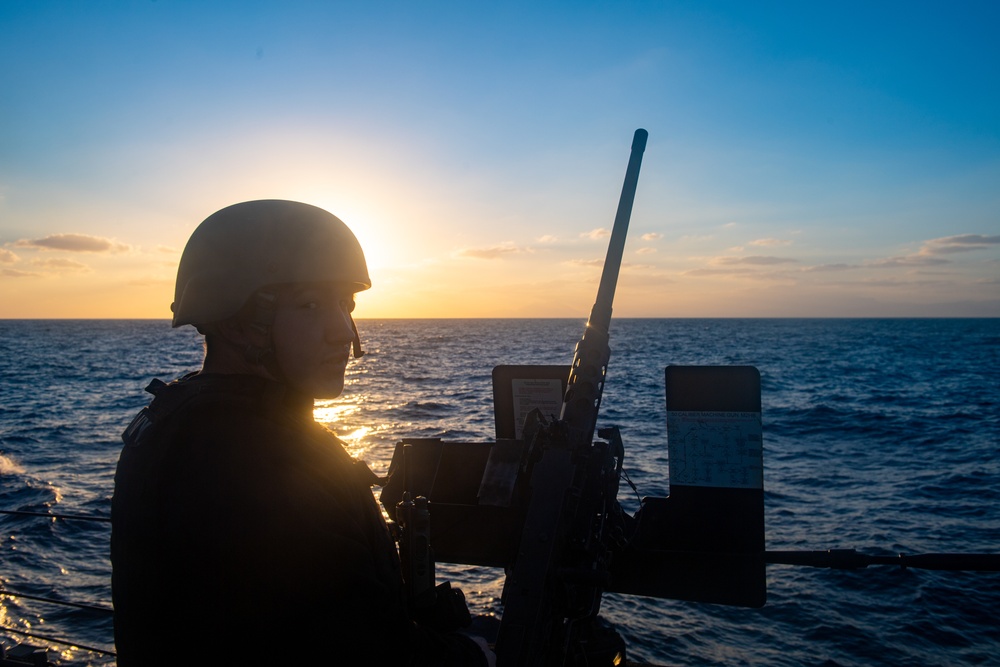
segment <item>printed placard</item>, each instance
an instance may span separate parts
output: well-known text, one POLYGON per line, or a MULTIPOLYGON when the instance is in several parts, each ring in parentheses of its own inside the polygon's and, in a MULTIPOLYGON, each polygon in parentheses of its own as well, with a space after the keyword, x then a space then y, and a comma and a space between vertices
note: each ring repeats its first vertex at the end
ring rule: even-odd
POLYGON ((538 408, 547 417, 558 417, 562 406, 562 381, 558 379, 524 379, 514 378, 511 382, 515 422, 515 439, 521 439, 524 419, 531 410, 538 408))
POLYGON ((667 411, 667 418, 670 483, 691 486, 737 488, 763 488, 763 461, 761 412, 686 411, 667 411))

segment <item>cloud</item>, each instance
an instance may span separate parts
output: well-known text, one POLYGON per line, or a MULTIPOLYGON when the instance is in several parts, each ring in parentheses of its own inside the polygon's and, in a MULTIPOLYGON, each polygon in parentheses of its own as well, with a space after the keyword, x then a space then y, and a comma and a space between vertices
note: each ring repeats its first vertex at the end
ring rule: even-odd
POLYGON ((804 272, 836 272, 849 270, 859 268, 855 265, 852 265, 840 263, 838 264, 826 264, 807 267, 800 269, 804 272))
POLYGON ((693 269, 682 272, 682 275, 689 276, 700 276, 723 275, 733 275, 737 274, 741 275, 745 275, 751 272, 750 269, 742 268, 725 269, 711 268, 701 268, 697 269, 693 269))
POLYGON ((3 248, 0 248, 0 263, 13 263, 19 261, 19 257, 13 252, 3 248))
POLYGON ((46 269, 63 270, 88 271, 90 267, 82 263, 63 258, 47 258, 43 260, 36 260, 32 261, 32 265, 46 269))
POLYGON ((989 236, 976 234, 963 234, 927 240, 916 253, 906 255, 890 257, 866 263, 865 266, 876 268, 914 268, 939 266, 951 263, 952 261, 941 256, 983 249, 1000 243, 1000 235, 989 236))
POLYGON ((657 248, 648 247, 644 247, 636 250, 636 254, 651 254, 657 252, 657 248))
POLYGON ((628 271, 634 272, 655 271, 657 267, 650 264, 640 264, 627 262, 623 262, 621 269, 623 272, 628 271))
POLYGON ((113 252, 122 252, 130 250, 130 246, 116 242, 110 239, 82 234, 55 234, 37 239, 23 239, 14 243, 14 247, 37 248, 44 250, 62 250, 72 252, 90 252, 94 253, 113 252))
POLYGON ((917 254, 913 255, 891 257, 871 262, 866 265, 875 268, 916 267, 929 266, 934 266, 951 263, 949 260, 917 254))
POLYGON ((742 257, 717 257, 712 259, 710 263, 718 265, 738 265, 769 266, 779 264, 794 263, 798 260, 787 258, 769 256, 746 256, 742 257))
POLYGON ((578 266, 593 267, 603 267, 605 260, 603 259, 575 259, 566 261, 565 263, 578 266))
POLYGON ((924 256, 928 255, 951 254, 970 251, 985 248, 992 245, 1000 244, 1000 235, 988 236, 976 234, 964 234, 927 240, 917 254, 924 256))
POLYGON ((756 246, 773 247, 788 246, 792 244, 792 241, 772 238, 764 238, 751 241, 750 240, 749 245, 756 246))
POLYGON ((536 242, 546 244, 550 243, 554 243, 558 240, 556 236, 548 234, 549 235, 544 235, 538 238, 536 242))
POLYGON ((641 239, 645 241, 654 241, 663 238, 663 234, 655 232, 650 233, 642 234, 641 239))
POLYGON ((588 238, 592 240, 596 240, 608 237, 611 235, 611 231, 605 228, 597 228, 587 232, 579 234, 583 238, 588 238))
POLYGON ((477 259, 489 259, 487 260, 497 259, 509 255, 532 251, 529 249, 523 249, 510 244, 502 244, 502 245, 486 248, 469 248, 458 251, 457 255, 461 257, 469 257, 477 259))
POLYGON ((41 274, 34 272, 18 270, 16 269, 4 268, 0 270, 0 275, 17 278, 26 277, 37 277, 41 275, 41 274))

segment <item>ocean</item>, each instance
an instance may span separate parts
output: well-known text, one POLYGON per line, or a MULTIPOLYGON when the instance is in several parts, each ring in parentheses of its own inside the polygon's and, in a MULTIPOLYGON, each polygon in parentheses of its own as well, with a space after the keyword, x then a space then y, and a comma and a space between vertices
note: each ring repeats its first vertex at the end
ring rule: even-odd
MULTIPOLYGON (((766 544, 768 550, 855 548, 867 554, 1000 553, 1000 319, 615 319, 611 327, 611 359, 598 426, 619 425, 626 449, 625 469, 642 497, 668 494, 664 371, 667 365, 752 365, 762 377, 766 544)), ((1000 573, 925 570, 881 565, 853 571, 771 564, 767 567, 767 605, 756 609, 606 594, 602 613, 625 638, 631 658, 663 665, 1000 665, 1000 573)), ((0 510, 108 518, 121 431, 150 397, 142 390, 154 376, 167 381, 199 367, 202 354, 200 337, 189 327, 173 331, 165 320, 0 320, 0 510)), ((491 369, 498 364, 568 364, 584 327, 584 319, 408 320, 358 320, 368 354, 350 365, 344 397, 317 405, 316 418, 330 425, 377 472, 385 472, 395 443, 403 437, 441 437, 449 440, 481 441, 494 439, 491 369)), ((0 583, 19 597, 0 597, 0 641, 50 647, 50 659, 66 666, 114 664, 110 606, 109 524, 98 520, 41 518, 23 514, 0 514, 0 583), (79 649, 27 636, 24 632, 83 645, 79 649), (72 601, 86 606, 68 607, 34 597, 72 601)), ((463 588, 474 613, 498 613, 503 572, 488 568, 440 564, 438 576, 463 588)), ((296 640, 295 628, 277 629, 261 646, 296 640)), ((176 621, 177 645, 197 647, 180 617, 176 621)), ((630 513, 637 508, 636 494, 624 484, 620 500, 630 513)))

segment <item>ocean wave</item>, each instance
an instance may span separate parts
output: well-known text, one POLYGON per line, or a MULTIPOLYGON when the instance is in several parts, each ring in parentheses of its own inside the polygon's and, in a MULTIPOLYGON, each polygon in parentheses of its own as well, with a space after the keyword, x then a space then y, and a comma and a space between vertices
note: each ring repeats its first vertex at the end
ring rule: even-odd
MULTIPOLYGON (((626 447, 625 465, 643 496, 668 492, 664 368, 673 364, 749 363, 761 371, 763 394, 766 542, 769 549, 859 548, 867 553, 997 551, 1000 545, 1000 389, 995 379, 1000 322, 993 320, 615 320, 612 330, 612 355, 599 425, 619 424, 626 447)), ((1000 574, 916 571, 882 566, 854 572, 787 566, 767 566, 768 605, 754 610, 618 595, 605 595, 606 614, 627 640, 631 656, 655 663, 757 665, 990 664, 1000 652, 995 610, 1000 607, 1000 574)), ((0 440, 0 506, 107 516, 122 429, 150 397, 142 390, 153 376, 170 380, 200 366, 202 338, 189 329, 172 330, 166 321, 1 322, 0 371, 5 379, 0 440)), ((356 448, 382 470, 402 437, 436 437, 461 441, 486 441, 494 436, 490 371, 495 364, 568 364, 583 328, 583 320, 359 321, 368 355, 350 363, 348 403, 357 408, 330 425, 337 431, 362 434, 356 448)), ((4 581, 28 583, 47 594, 97 601, 110 599, 107 524, 0 518, 6 536, 0 551, 4 581)), ((110 646, 111 622, 51 612, 38 606, 3 600, 8 615, 96 646, 110 646)), ((441 574, 465 589, 475 609, 495 614, 503 580, 502 571, 441 563, 441 574)), ((102 664, 103 658, 78 652, 64 659, 66 665, 102 664)), ((623 497, 635 504, 634 494, 622 484, 623 497)))

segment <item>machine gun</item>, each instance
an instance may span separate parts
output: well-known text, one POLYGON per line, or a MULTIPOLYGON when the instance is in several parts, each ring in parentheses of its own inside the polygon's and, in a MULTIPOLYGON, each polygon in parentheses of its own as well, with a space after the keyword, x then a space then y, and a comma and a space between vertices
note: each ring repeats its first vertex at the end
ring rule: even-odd
MULTIPOLYGON (((670 491, 669 497, 645 497, 635 515, 626 514, 617 501, 625 451, 618 428, 596 428, 610 354, 609 331, 612 305, 647 132, 637 129, 596 301, 570 366, 498 366, 492 370, 497 438, 495 442, 448 442, 437 438, 405 439, 398 444, 380 500, 390 515, 409 508, 409 498, 428 498, 429 524, 421 522, 420 542, 427 535, 435 561, 504 568, 503 612, 495 645, 498 667, 626 664, 626 648, 621 636, 598 616, 604 592, 750 607, 762 607, 766 600, 765 566, 772 562, 848 569, 892 562, 905 567, 1000 570, 1000 556, 944 554, 893 558, 869 557, 843 550, 812 552, 765 551, 760 373, 751 366, 669 366, 665 369, 670 491)), ((404 566, 404 572, 427 571, 426 565, 404 566)))
MULTIPOLYGON (((602 593, 609 582, 613 546, 624 544, 629 520, 616 501, 624 451, 617 428, 601 430, 599 442, 594 437, 610 352, 608 328, 647 132, 641 128, 634 133, 630 157, 595 304, 564 381, 558 417, 536 408, 526 416, 520 438, 500 439, 494 444, 444 443, 439 440, 405 440, 397 450, 381 500, 386 508, 404 507, 413 494, 429 497, 433 505, 432 540, 439 560, 503 566, 508 572, 503 598, 504 610, 496 643, 498 665, 617 664, 624 659, 624 641, 598 618, 602 593), (405 460, 407 490, 393 483, 394 472, 403 469, 405 460), (468 531, 473 526, 489 526, 493 538, 476 530, 468 531), (454 539, 460 530, 466 539, 454 539)), ((540 367, 542 374, 564 372, 561 367, 540 367)))
POLYGON ((575 652, 595 643, 598 652, 624 658, 624 644, 612 630, 595 637, 601 595, 608 582, 611 557, 610 537, 624 538, 623 515, 616 501, 624 451, 617 428, 601 434, 607 441, 593 441, 610 353, 609 332, 613 301, 647 133, 641 129, 636 131, 597 297, 583 335, 576 347, 558 419, 547 419, 538 408, 531 412, 525 425, 526 455, 531 469, 525 520, 515 559, 507 577, 504 595, 504 612, 496 645, 499 665, 539 665, 562 664, 575 652))
POLYGON ((596 301, 570 366, 497 366, 493 375, 498 440, 494 443, 455 443, 436 439, 405 439, 397 445, 380 501, 392 516, 415 496, 429 498, 430 541, 436 561, 505 568, 503 612, 495 645, 499 667, 530 665, 624 665, 625 645, 619 634, 599 617, 602 594, 610 592, 751 606, 763 605, 764 591, 762 466, 759 377, 755 369, 676 368, 667 370, 668 385, 684 382, 675 422, 697 430, 724 414, 728 432, 740 434, 736 484, 722 479, 702 453, 680 451, 675 459, 688 467, 669 498, 646 498, 634 517, 624 513, 617 499, 625 450, 617 427, 595 429, 610 355, 609 332, 613 301, 647 133, 636 131, 596 301), (692 471, 710 469, 707 481, 692 471))

